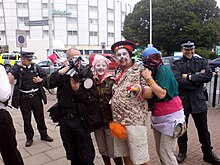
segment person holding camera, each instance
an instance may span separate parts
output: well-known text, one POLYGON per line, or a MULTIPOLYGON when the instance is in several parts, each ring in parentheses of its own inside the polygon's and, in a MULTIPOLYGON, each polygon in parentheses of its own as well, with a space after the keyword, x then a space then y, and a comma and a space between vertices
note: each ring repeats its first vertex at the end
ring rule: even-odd
POLYGON ((79 56, 75 61, 73 57, 81 54, 76 48, 70 48, 66 53, 67 61, 67 65, 63 67, 49 76, 49 89, 57 87, 57 94, 59 115, 59 119, 60 133, 63 143, 64 147, 66 151, 67 159, 70 160, 72 165, 92 165, 95 157, 95 151, 92 140, 90 134, 91 131, 87 129, 82 115, 81 117, 81 111, 87 110, 92 113, 95 109, 99 108, 98 105, 97 93, 92 73, 89 67, 81 66, 81 60, 79 56))
POLYGON ((47 133, 47 129, 44 116, 44 113, 42 99, 45 105, 47 102, 47 100, 45 92, 43 88, 43 83, 46 78, 46 74, 41 67, 36 64, 32 62, 34 52, 21 51, 21 62, 14 65, 10 73, 9 73, 11 81, 17 80, 15 85, 13 94, 12 99, 12 106, 16 108, 16 109, 20 108, 24 122, 24 132, 26 136, 26 141, 25 146, 28 147, 32 146, 33 140, 34 132, 33 128, 31 124, 31 119, 32 111, 36 121, 38 130, 40 134, 42 140, 49 142, 51 142, 54 140, 47 133))
POLYGON ((12 118, 10 114, 6 109, 6 107, 10 98, 11 94, 11 85, 9 82, 8 75, 7 77, 6 71, 2 65, 0 65, 0 85, 1 83, 0 90, 0 151, 5 165, 24 165, 23 160, 19 151, 17 148, 17 142, 15 136, 16 132, 13 123, 12 118))
MULTIPOLYGON (((207 62, 204 58, 200 58, 195 56, 195 39, 187 38, 180 41, 181 50, 183 54, 183 57, 173 63, 172 68, 177 81, 179 85, 179 94, 181 99, 182 99, 186 121, 187 127, 188 125, 189 117, 190 113, 192 117, 198 132, 199 140, 202 146, 201 147, 203 154, 203 160, 208 163, 216 165, 220 165, 220 160, 215 154, 212 150, 211 142, 210 133, 208 129, 207 114, 207 108, 206 99, 203 88, 204 84, 210 82, 212 78, 212 71, 207 62)), ((181 163, 184 161, 187 156, 187 146, 188 136, 186 131, 182 136, 178 138, 179 152, 177 159, 178 162, 181 163)))

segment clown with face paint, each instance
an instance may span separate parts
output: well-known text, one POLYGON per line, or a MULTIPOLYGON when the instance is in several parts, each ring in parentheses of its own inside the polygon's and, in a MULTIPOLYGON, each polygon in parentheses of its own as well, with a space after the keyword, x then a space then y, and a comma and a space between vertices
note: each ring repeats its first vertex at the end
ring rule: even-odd
POLYGON ((124 140, 117 138, 116 140, 118 145, 115 148, 115 156, 122 157, 124 158, 125 165, 129 165, 133 164, 140 165, 147 165, 151 164, 148 151, 147 130, 146 125, 147 113, 148 105, 146 100, 144 100, 152 97, 152 92, 147 85, 145 80, 141 76, 141 72, 142 68, 136 64, 132 58, 132 53, 135 47, 134 43, 126 41, 120 41, 113 44, 111 48, 116 55, 117 59, 119 63, 120 71, 116 76, 116 83, 113 87, 113 96, 111 100, 112 104, 113 121, 120 124, 124 126, 126 131, 126 139, 124 140), (128 93, 128 87, 130 91, 128 93), (134 96, 131 94, 134 93, 134 96), (137 91, 134 89, 138 89, 137 91), (139 96, 141 97, 134 97, 139 96))
POLYGON ((114 142, 114 138, 109 127, 109 122, 113 121, 112 120, 112 113, 111 106, 109 103, 112 96, 112 87, 115 83, 115 78, 110 74, 108 69, 110 61, 105 57, 101 55, 97 54, 96 54, 93 61, 92 62, 92 66, 91 70, 93 71, 95 81, 97 85, 97 89, 99 101, 100 109, 102 113, 104 125, 105 126, 94 132, 100 154, 101 154, 105 165, 111 165, 110 157, 111 159, 112 157, 116 165, 123 165, 123 162, 121 157, 115 157, 114 154, 114 148, 115 144, 114 142))

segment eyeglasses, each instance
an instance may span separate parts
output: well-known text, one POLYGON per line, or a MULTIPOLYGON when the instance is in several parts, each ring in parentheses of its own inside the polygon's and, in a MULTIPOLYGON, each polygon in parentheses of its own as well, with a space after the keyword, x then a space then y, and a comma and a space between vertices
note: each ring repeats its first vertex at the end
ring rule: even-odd
POLYGON ((115 55, 119 57, 123 55, 124 56, 128 54, 127 52, 123 52, 122 53, 118 53, 115 55))

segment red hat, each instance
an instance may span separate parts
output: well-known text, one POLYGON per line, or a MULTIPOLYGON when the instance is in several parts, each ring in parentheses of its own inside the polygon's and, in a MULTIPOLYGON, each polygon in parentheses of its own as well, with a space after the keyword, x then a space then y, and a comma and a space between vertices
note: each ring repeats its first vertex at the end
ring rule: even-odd
POLYGON ((135 43, 128 41, 119 41, 115 43, 111 46, 111 49, 115 54, 117 50, 123 48, 124 48, 131 52, 131 54, 134 50, 136 45, 135 44, 135 43))

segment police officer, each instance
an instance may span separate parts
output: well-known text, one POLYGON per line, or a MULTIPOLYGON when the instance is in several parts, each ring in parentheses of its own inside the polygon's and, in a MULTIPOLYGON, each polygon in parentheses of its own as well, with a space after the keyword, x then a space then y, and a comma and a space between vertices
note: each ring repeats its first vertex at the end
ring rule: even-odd
POLYGON ((80 55, 80 51, 75 48, 70 48, 66 54, 67 59, 70 63, 70 64, 51 74, 49 78, 50 85, 49 88, 53 88, 57 87, 57 91, 58 105, 60 113, 59 125, 60 127, 60 132, 64 147, 66 151, 67 159, 71 161, 71 165, 92 165, 95 157, 95 152, 92 140, 90 134, 84 126, 79 112, 86 108, 87 109, 93 111, 93 108, 97 109, 96 105, 97 101, 97 94, 94 82, 90 88, 85 88, 84 83, 77 78, 79 74, 87 73, 86 76, 92 79, 93 77, 89 67, 85 67, 80 64, 80 59, 76 64, 73 60, 75 55, 80 55), (72 69, 72 64, 76 65, 72 69))
POLYGON ((45 123, 43 107, 42 99, 46 105, 47 98, 46 100, 46 97, 45 92, 42 85, 44 80, 46 76, 45 72, 36 64, 32 63, 33 56, 34 52, 26 52, 22 51, 21 53, 20 51, 21 57, 21 62, 20 62, 13 67, 10 75, 12 80, 16 78, 17 81, 14 88, 14 92, 12 98, 12 106, 16 108, 20 108, 24 122, 24 131, 26 136, 27 142, 26 140, 25 146, 28 147, 32 145, 33 141, 34 131, 31 124, 31 114, 32 110, 36 121, 38 130, 40 134, 41 138, 41 140, 44 140, 52 143, 53 139, 47 135, 47 128, 45 123))
POLYGON ((7 101, 9 100, 11 93, 11 85, 10 85, 8 77, 4 68, 1 64, 0 67, 0 114, 0 151, 5 165, 22 165, 24 164, 20 153, 17 148, 17 142, 15 138, 15 132, 16 134, 15 128, 14 128, 12 119, 9 113, 6 109, 7 101))
MULTIPOLYGON (((202 146, 201 146, 203 154, 203 160, 209 163, 216 165, 220 165, 220 160, 212 151, 213 147, 211 146, 210 133, 208 130, 207 117, 207 111, 206 98, 204 94, 203 87, 204 83, 210 82, 212 77, 212 71, 207 63, 205 59, 194 56, 195 50, 195 41, 192 39, 185 39, 180 42, 183 57, 173 63, 172 68, 179 85, 179 96, 181 97, 183 105, 186 118, 186 123, 188 126, 188 119, 190 114, 191 114, 198 132, 199 140, 202 146)), ((187 156, 187 145, 188 137, 186 131, 182 136, 178 138, 179 152, 177 159, 178 163, 182 163, 187 156)))

